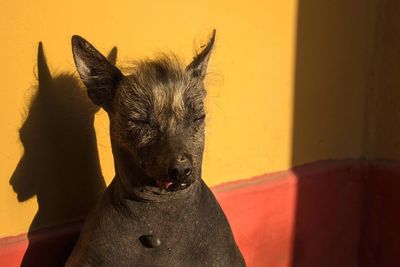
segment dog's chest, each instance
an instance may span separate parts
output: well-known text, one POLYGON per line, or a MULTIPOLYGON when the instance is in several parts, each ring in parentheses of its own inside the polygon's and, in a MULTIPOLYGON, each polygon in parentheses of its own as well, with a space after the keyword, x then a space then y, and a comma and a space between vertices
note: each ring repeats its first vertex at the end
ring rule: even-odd
POLYGON ((204 262, 204 257, 211 253, 212 246, 211 242, 214 237, 210 235, 214 228, 213 224, 204 223, 214 214, 201 215, 201 210, 195 203, 185 203, 172 206, 164 206, 152 203, 133 203, 129 206, 130 214, 112 211, 100 221, 97 229, 93 232, 91 248, 93 249, 92 260, 97 261, 103 265, 136 266, 135 263, 140 263, 140 266, 184 266, 189 263, 204 262))

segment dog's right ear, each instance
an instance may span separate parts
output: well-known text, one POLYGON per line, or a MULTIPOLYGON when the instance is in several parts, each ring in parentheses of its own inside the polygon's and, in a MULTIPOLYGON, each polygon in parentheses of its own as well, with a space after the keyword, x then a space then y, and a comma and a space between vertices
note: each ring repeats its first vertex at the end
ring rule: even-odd
POLYGON ((80 77, 87 88, 89 98, 97 105, 102 107, 106 110, 109 111, 111 103, 114 97, 117 87, 123 76, 120 70, 112 64, 88 42, 80 36, 74 35, 72 38, 72 48, 75 64, 80 77))
POLYGON ((113 47, 110 51, 107 56, 107 60, 113 65, 116 65, 117 57, 118 50, 117 47, 113 47))

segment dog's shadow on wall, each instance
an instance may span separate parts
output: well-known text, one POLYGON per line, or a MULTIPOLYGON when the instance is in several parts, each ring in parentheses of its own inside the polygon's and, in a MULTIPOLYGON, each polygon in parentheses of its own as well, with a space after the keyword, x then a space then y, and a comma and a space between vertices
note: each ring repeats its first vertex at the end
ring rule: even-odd
MULTIPOLYGON (((94 115, 98 111, 98 107, 91 103, 80 83, 75 75, 67 73, 59 74, 53 77, 48 67, 41 42, 38 51, 38 86, 29 108, 27 116, 20 130, 20 139, 24 149, 24 153, 10 179, 10 184, 16 193, 19 202, 23 202, 37 195, 38 210, 31 223, 28 234, 29 244, 24 256, 21 266, 62 266, 66 260, 78 236, 75 230, 72 237, 68 230, 64 233, 65 240, 48 238, 41 240, 46 232, 43 228, 67 222, 78 221, 84 217, 92 207, 106 187, 100 168, 94 124, 94 115)), ((116 47, 110 53, 109 58, 111 62, 115 63, 116 57, 116 47)))

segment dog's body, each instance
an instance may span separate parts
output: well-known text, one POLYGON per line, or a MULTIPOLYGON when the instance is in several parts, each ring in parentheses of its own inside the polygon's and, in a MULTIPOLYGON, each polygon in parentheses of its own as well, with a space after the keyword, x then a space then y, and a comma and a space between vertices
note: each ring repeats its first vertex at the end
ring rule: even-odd
POLYGON ((230 227, 224 214, 210 190, 201 179, 201 167, 204 144, 204 103, 205 91, 203 83, 208 60, 214 43, 215 31, 210 41, 201 53, 185 68, 174 58, 166 57, 144 62, 138 64, 133 74, 125 76, 86 41, 80 37, 73 37, 73 52, 78 71, 88 90, 88 94, 92 101, 106 110, 110 117, 110 131, 116 171, 116 176, 96 207, 88 217, 82 230, 80 238, 66 265, 69 266, 244 266, 244 260, 234 240, 230 227))
POLYGON ((119 198, 118 185, 114 181, 106 192, 98 206, 88 219, 82 232, 79 243, 71 257, 68 266, 195 266, 243 266, 243 259, 237 248, 226 219, 212 194, 204 183, 198 183, 182 198, 160 202, 145 202, 125 200, 123 204, 113 205, 113 197, 119 198))

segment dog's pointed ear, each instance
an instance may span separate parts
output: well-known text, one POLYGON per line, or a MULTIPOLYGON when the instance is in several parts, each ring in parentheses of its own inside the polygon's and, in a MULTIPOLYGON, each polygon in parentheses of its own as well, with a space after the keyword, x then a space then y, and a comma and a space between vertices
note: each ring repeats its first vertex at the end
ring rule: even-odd
POLYGON ((204 49, 196 56, 195 56, 193 60, 186 68, 186 70, 190 72, 193 77, 199 78, 203 80, 206 74, 207 67, 210 56, 214 45, 216 33, 216 30, 214 29, 208 42, 204 49))
POLYGON ((72 48, 75 64, 80 77, 87 88, 89 98, 96 104, 108 111, 115 94, 117 86, 124 76, 119 69, 112 64, 86 40, 79 36, 76 35, 72 37, 72 48))
POLYGON ((110 51, 107 56, 107 60, 113 65, 116 65, 118 51, 117 47, 113 47, 110 51))
POLYGON ((53 80, 52 79, 51 73, 47 64, 46 58, 45 56, 43 47, 42 42, 39 42, 38 49, 37 61, 38 75, 39 89, 42 88, 47 88, 49 83, 53 80))

